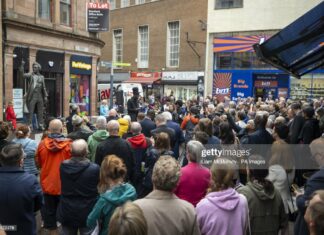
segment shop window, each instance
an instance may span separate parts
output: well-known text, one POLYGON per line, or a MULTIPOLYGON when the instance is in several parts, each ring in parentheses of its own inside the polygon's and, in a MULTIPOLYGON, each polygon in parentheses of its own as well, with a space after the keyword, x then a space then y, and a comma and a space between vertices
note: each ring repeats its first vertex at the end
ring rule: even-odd
POLYGON ((243 0, 215 0, 215 9, 221 9, 238 8, 242 8, 243 6, 243 0))
POLYGON ((60 23, 64 25, 70 26, 71 24, 71 0, 60 0, 60 23))
POLYGON ((122 62, 123 60, 123 34, 122 29, 118 29, 113 31, 113 61, 116 62, 122 62))
POLYGON ((128 7, 130 4, 129 0, 121 0, 121 7, 120 5, 121 8, 126 7, 128 7))
POLYGON ((217 69, 231 69, 232 67, 232 62, 233 56, 231 52, 224 52, 222 53, 217 53, 216 60, 217 61, 216 63, 217 69))
POLYGON ((81 75, 71 74, 70 77, 70 85, 71 89, 70 98, 70 103, 77 104, 80 108, 81 113, 85 115, 89 115, 90 111, 90 79, 89 75, 81 75))
POLYGON ((116 1, 114 0, 109 0, 109 4, 110 8, 109 6, 110 10, 112 10, 116 9, 116 1))
POLYGON ((170 22, 168 23, 167 40, 167 67, 178 67, 179 65, 179 60, 180 40, 180 22, 178 21, 174 21, 176 22, 170 22))
POLYGON ((148 26, 141 26, 139 27, 138 36, 138 68, 148 68, 149 56, 149 30, 148 26))
POLYGON ((240 69, 247 69, 251 68, 251 52, 237 52, 239 53, 234 53, 234 67, 240 69))
POLYGON ((39 0, 38 3, 38 17, 44 19, 51 20, 52 18, 52 10, 51 12, 52 6, 52 0, 39 0))
POLYGON ((135 3, 136 5, 140 4, 144 4, 145 2, 145 0, 136 0, 135 3))

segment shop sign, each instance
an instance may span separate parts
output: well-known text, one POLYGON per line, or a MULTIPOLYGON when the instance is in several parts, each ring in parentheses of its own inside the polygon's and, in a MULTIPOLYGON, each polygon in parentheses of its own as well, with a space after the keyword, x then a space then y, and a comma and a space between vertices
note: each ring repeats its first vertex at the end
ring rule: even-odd
POLYGON ((198 76, 204 76, 204 73, 202 72, 181 72, 176 71, 172 72, 163 72, 162 75, 162 81, 177 81, 175 80, 184 81, 196 81, 198 80, 198 76))
POLYGON ((264 88, 270 87, 274 87, 274 88, 278 87, 278 81, 264 80, 265 81, 261 80, 258 80, 254 82, 254 86, 257 87, 266 87, 264 88))
POLYGON ((80 56, 76 55, 72 55, 71 58, 70 67, 70 73, 73 74, 78 74, 91 75, 92 71, 92 57, 80 56))
POLYGON ((213 95, 217 95, 216 96, 219 101, 223 101, 225 97, 225 96, 230 97, 231 93, 232 74, 233 73, 226 73, 216 72, 218 73, 214 73, 213 86, 213 95))
POLYGON ((159 78, 161 76, 159 72, 131 72, 131 78, 136 79, 140 79, 145 78, 143 79, 148 78, 146 79, 153 78, 159 78))
POLYGON ((84 63, 82 62, 72 61, 72 68, 83 69, 87 70, 91 70, 91 64, 84 63))
POLYGON ((13 89, 13 105, 14 111, 16 115, 16 118, 23 118, 23 89, 13 89))
POLYGON ((109 31, 109 3, 89 2, 87 5, 87 27, 89 32, 109 31))

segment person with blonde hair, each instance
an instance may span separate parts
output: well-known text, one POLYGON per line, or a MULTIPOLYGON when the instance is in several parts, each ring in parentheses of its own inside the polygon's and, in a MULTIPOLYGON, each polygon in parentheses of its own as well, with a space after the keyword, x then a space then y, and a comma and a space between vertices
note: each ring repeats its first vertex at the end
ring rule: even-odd
POLYGON ((100 194, 99 198, 91 212, 88 216, 87 222, 87 226, 91 228, 98 226, 99 228, 99 235, 106 235, 108 232, 108 225, 112 214, 117 207, 123 205, 127 201, 131 200, 132 201, 136 199, 136 192, 134 187, 128 183, 124 182, 127 172, 126 167, 124 163, 120 158, 115 155, 109 155, 104 158, 101 164, 100 171, 100 178, 98 186, 98 190, 100 194))
POLYGON ((37 143, 33 140, 29 138, 30 136, 31 131, 29 127, 29 126, 21 124, 20 124, 16 130, 16 134, 15 132, 16 137, 13 141, 14 143, 21 144, 26 155, 26 158, 25 158, 23 167, 25 171, 31 174, 33 174, 37 176, 39 173, 35 163, 35 155, 37 147, 37 143))
POLYGON ((121 206, 116 208, 111 218, 109 225, 108 234, 111 235, 147 235, 148 233, 148 229, 146 220, 142 211, 140 207, 134 203, 130 202, 126 202, 125 204, 121 206))
POLYGON ((223 158, 217 158, 214 162, 211 168, 211 179, 209 191, 205 198, 200 201, 197 205, 196 210, 198 222, 200 226, 201 233, 207 235, 221 234, 228 235, 245 234, 248 223, 248 204, 246 198, 235 191, 234 186, 234 176, 236 169, 236 163, 229 159, 223 158))
POLYGON ((161 156, 154 166, 152 177, 152 181, 154 186, 154 190, 144 198, 134 201, 142 209, 148 225, 148 234, 157 235, 164 235, 168 234, 173 235, 179 234, 188 235, 200 235, 199 227, 197 222, 196 215, 193 205, 186 201, 179 199, 173 192, 177 185, 180 177, 180 165, 172 156, 161 156))

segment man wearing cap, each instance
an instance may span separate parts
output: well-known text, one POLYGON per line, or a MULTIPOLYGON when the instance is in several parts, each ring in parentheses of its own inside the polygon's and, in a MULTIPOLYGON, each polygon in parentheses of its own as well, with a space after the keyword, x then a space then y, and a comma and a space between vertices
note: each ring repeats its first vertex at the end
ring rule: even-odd
POLYGON ((130 114, 131 120, 132 121, 137 121, 137 115, 139 111, 139 102, 138 100, 139 96, 139 92, 138 87, 133 87, 133 94, 132 98, 129 99, 127 103, 127 109, 129 116, 130 114))
POLYGON ((84 139, 87 143, 88 137, 94 133, 92 132, 97 130, 96 129, 90 122, 86 116, 82 117, 78 116, 80 115, 75 114, 72 118, 73 132, 69 133, 67 137, 73 140, 82 139, 84 139))

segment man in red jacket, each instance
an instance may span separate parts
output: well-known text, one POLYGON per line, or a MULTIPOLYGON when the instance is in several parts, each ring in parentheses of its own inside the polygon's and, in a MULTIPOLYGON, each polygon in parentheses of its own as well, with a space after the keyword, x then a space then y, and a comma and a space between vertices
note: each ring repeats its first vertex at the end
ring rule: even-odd
POLYGON ((39 145, 36 154, 36 161, 40 169, 40 177, 41 185, 44 195, 44 199, 45 203, 44 208, 43 218, 44 222, 44 228, 51 230, 51 234, 56 234, 57 230, 56 218, 56 214, 59 202, 61 191, 60 166, 63 161, 71 158, 71 146, 72 140, 65 138, 62 134, 63 125, 61 121, 57 119, 55 119, 50 122, 49 127, 49 135, 42 140, 39 145))

